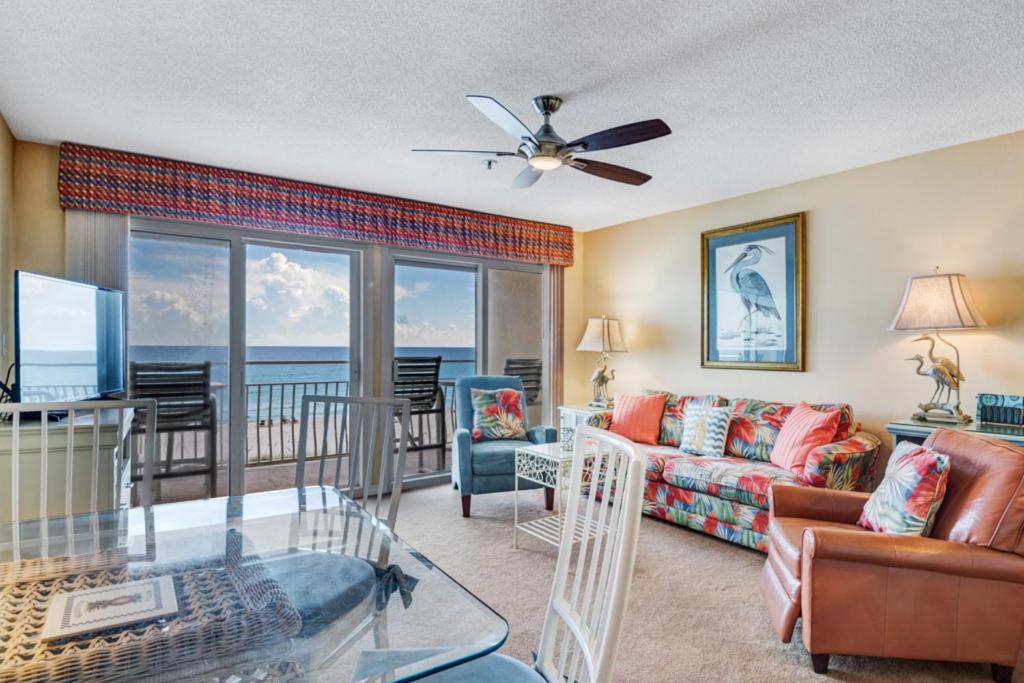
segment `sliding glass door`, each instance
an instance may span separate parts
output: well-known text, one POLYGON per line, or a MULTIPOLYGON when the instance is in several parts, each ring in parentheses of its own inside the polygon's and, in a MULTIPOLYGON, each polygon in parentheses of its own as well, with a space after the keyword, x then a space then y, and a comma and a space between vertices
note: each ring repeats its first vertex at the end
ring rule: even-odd
POLYGON ((543 274, 534 270, 488 267, 487 272, 486 300, 484 308, 487 324, 486 344, 487 374, 519 376, 524 385, 528 423, 532 425, 542 424, 544 412, 543 370, 542 363, 544 338, 543 274))
MULTIPOLYGON (((261 243, 246 244, 245 321, 246 448, 247 490, 263 490, 279 481, 290 473, 287 468, 256 467, 294 463, 304 396, 351 396, 354 371, 353 337, 352 294, 354 287, 351 255, 345 252, 261 243)), ((311 414, 313 440, 323 433, 323 416, 315 409, 311 414)), ((318 469, 313 462, 306 470, 312 477, 318 469)), ((325 455, 338 457, 333 447, 325 455)))
POLYGON ((447 480, 451 466, 451 437, 457 425, 456 412, 455 379, 469 374, 516 375, 523 380, 530 424, 542 424, 545 393, 542 363, 544 339, 543 269, 539 266, 411 253, 395 252, 387 254, 384 260, 385 275, 384 312, 392 321, 391 340, 385 335, 382 390, 387 395, 410 397, 414 404, 412 430, 414 435, 406 472, 407 483, 447 480), (436 373, 439 387, 431 384, 436 373))
POLYGON ((393 395, 408 398, 412 403, 412 438, 406 472, 407 478, 424 478, 448 471, 451 434, 454 428, 453 412, 454 384, 456 378, 475 373, 477 366, 477 319, 478 273, 476 268, 413 260, 399 260, 394 263, 392 299, 394 315, 393 352, 386 361, 390 366, 390 375, 393 395))
POLYGON ((211 363, 211 388, 216 400, 215 439, 212 443, 199 432, 167 432, 159 435, 158 477, 161 496, 166 492, 170 498, 197 498, 209 494, 208 485, 216 479, 221 494, 225 492, 231 393, 230 314, 230 277, 231 241, 134 231, 130 242, 129 305, 128 318, 128 363, 152 368, 154 363, 211 363), (189 474, 209 469, 212 444, 219 476, 189 474))
MULTIPOLYGON (((361 395, 361 251, 338 247, 336 242, 311 238, 291 241, 264 239, 242 229, 138 219, 133 220, 130 247, 129 310, 128 334, 131 362, 210 363, 217 415, 216 440, 218 494, 274 489, 293 485, 303 397, 309 395, 361 395)), ((160 485, 165 500, 207 496, 206 479, 188 474, 208 457, 203 433, 186 432, 161 435, 160 468, 175 475, 160 485)))

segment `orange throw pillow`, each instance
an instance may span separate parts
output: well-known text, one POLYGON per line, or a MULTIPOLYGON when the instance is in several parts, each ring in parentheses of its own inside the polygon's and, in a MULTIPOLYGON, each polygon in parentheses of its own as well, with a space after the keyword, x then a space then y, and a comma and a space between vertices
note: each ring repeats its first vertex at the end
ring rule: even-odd
POLYGON ((660 430, 660 425, 666 399, 665 394, 643 395, 634 395, 624 394, 616 396, 610 430, 637 443, 656 445, 660 430))
POLYGON ((782 425, 769 458, 771 463, 789 470, 798 476, 802 476, 808 455, 816 448, 830 443, 834 439, 841 415, 840 409, 818 411, 802 401, 791 413, 782 425))

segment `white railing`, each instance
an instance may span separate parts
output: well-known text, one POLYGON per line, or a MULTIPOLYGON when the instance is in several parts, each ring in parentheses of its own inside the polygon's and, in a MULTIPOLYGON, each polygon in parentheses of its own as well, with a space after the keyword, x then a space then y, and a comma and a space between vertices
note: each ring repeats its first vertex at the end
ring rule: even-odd
MULTIPOLYGON (((288 366, 332 366, 323 371, 324 377, 313 380, 247 382, 245 389, 246 441, 246 467, 295 463, 298 444, 302 398, 307 395, 350 396, 350 379, 338 377, 338 366, 348 367, 348 360, 247 361, 247 367, 288 366)), ((158 470, 201 463, 205 460, 205 437, 199 433, 181 433, 170 439, 168 434, 160 434, 157 452, 158 470)), ((229 455, 229 406, 227 386, 220 382, 213 389, 218 405, 217 456, 219 466, 226 469, 229 455)), ((445 396, 448 445, 455 428, 454 399, 454 379, 441 381, 445 396)), ((323 429, 322 416, 318 413, 312 416, 314 433, 318 439, 323 429)), ((475 359, 445 361, 443 365, 475 365, 475 359)), ((336 425, 328 425, 328 433, 333 436, 336 425)), ((327 457, 335 457, 337 453, 329 453, 327 457)))

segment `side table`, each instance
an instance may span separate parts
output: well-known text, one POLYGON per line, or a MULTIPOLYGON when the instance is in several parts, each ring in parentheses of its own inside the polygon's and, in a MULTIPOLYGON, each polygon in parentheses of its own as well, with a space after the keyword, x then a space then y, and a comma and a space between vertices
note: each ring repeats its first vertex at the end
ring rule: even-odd
POLYGON ((892 436, 894 446, 903 441, 921 444, 935 429, 942 428, 954 429, 960 431, 997 438, 1024 447, 1024 428, 1016 426, 991 423, 972 422, 965 425, 954 425, 938 423, 932 423, 907 419, 890 422, 885 428, 892 436))
MULTIPOLYGON (((558 442, 518 448, 515 453, 515 481, 513 547, 518 548, 519 532, 524 532, 556 547, 561 543, 564 521, 564 495, 569 485, 574 457, 573 450, 563 450, 558 442), (554 510, 552 514, 523 522, 519 522, 519 479, 537 483, 554 490, 554 510)), ((602 534, 607 529, 592 523, 591 528, 584 528, 584 523, 579 520, 577 528, 573 530, 573 539, 576 543, 584 537, 594 538, 599 530, 602 534)))

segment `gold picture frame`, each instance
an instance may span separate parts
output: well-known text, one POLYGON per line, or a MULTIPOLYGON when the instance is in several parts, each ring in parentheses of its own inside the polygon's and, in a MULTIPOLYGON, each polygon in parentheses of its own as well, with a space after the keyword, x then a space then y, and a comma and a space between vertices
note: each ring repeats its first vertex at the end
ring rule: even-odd
POLYGON ((708 368, 791 371, 800 372, 805 370, 805 212, 782 216, 706 231, 701 234, 701 367, 708 368))

